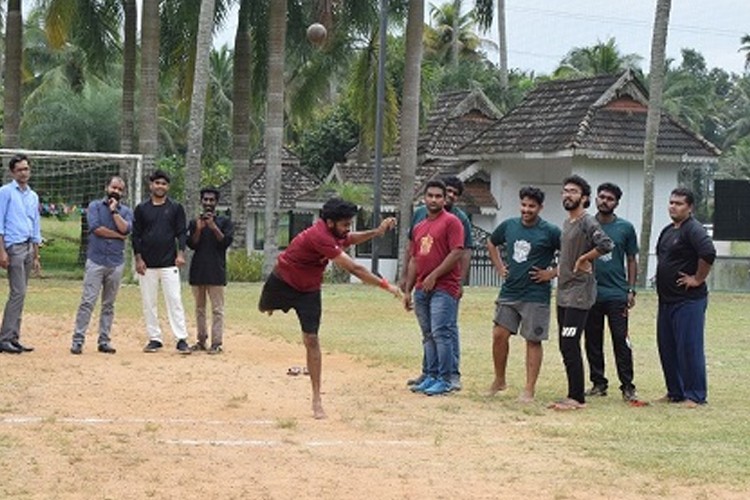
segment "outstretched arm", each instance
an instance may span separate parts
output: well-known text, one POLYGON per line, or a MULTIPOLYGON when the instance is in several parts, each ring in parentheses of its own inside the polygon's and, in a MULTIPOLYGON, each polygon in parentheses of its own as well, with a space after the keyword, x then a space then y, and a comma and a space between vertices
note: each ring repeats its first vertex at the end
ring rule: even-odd
POLYGON ((396 217, 388 217, 382 221, 378 228, 369 230, 349 233, 348 238, 352 245, 357 245, 365 242, 375 237, 381 237, 389 230, 395 228, 396 224, 396 217))
POLYGON ((401 292, 398 287, 390 283, 385 278, 381 278, 373 274, 362 265, 353 260, 346 252, 342 252, 335 258, 331 260, 342 268, 362 281, 369 284, 382 288, 392 294, 397 298, 401 297, 401 292))

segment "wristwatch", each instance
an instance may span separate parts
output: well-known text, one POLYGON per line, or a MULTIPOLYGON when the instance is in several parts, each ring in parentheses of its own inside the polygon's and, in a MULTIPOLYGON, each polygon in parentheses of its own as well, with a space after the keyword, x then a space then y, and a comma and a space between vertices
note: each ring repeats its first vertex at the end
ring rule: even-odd
POLYGON ((627 290, 627 293, 632 295, 635 296, 637 295, 635 288, 631 287, 630 286, 627 290))

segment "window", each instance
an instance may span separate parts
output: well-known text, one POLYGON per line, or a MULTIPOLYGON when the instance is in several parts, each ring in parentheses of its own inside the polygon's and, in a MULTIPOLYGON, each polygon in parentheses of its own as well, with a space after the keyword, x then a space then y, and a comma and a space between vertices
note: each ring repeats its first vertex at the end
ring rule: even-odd
MULTIPOLYGON (((313 214, 287 212, 279 216, 278 231, 278 243, 279 249, 283 249, 287 247, 289 243, 296 235, 312 225, 313 221, 313 214)), ((263 250, 265 238, 265 217, 264 213, 254 212, 254 239, 253 248, 256 250, 263 250)))
MULTIPOLYGON (((378 256, 381 258, 390 258, 395 259, 398 255, 398 230, 394 229, 385 233, 383 237, 378 238, 378 256)), ((372 215, 361 210, 356 217, 356 227, 358 231, 364 231, 372 228, 372 215)), ((372 257, 372 239, 356 247, 356 257, 372 257)), ((383 213, 381 219, 397 215, 393 213, 383 213)))

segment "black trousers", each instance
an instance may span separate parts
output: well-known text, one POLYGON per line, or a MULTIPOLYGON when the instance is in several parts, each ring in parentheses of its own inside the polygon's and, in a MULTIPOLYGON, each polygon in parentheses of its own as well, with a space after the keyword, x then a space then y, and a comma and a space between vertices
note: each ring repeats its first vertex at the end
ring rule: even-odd
POLYGON ((605 376, 605 358, 603 350, 604 336, 604 323, 606 318, 609 326, 615 357, 615 361, 621 390, 634 390, 632 350, 630 344, 628 333, 628 313, 627 302, 621 301, 609 301, 605 302, 597 302, 589 312, 585 330, 585 345, 589 368, 590 381, 596 386, 608 387, 608 380, 605 376))
POLYGON ((557 306, 557 317, 559 336, 559 345, 566 372, 568 384, 568 398, 573 399, 581 403, 585 403, 585 380, 580 341, 586 322, 588 310, 557 306))

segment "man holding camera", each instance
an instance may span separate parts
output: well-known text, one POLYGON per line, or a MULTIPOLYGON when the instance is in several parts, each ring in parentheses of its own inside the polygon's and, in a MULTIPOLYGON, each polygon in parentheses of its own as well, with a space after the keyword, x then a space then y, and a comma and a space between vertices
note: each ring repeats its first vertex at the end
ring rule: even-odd
POLYGON ((227 284, 226 271, 226 253, 233 240, 234 227, 230 219, 215 213, 219 197, 218 189, 207 187, 200 190, 202 212, 200 216, 190 221, 188 227, 187 244, 194 252, 190 266, 189 281, 195 298, 197 331, 197 343, 192 346, 192 351, 206 351, 210 354, 219 354, 223 350, 224 288, 227 284), (207 316, 206 312, 207 296, 210 300, 212 317, 210 348, 206 343, 208 339, 207 316))
POLYGON ((70 353, 77 355, 82 353, 85 337, 93 310, 100 293, 102 297, 101 311, 99 325, 98 352, 112 354, 117 351, 111 344, 110 334, 114 316, 114 303, 119 289, 124 268, 124 259, 125 241, 132 228, 133 214, 130 208, 120 202, 125 190, 125 183, 122 178, 115 176, 110 179, 105 188, 106 198, 92 201, 89 205, 86 213, 89 233, 82 298, 77 312, 70 353))

